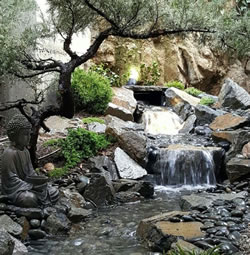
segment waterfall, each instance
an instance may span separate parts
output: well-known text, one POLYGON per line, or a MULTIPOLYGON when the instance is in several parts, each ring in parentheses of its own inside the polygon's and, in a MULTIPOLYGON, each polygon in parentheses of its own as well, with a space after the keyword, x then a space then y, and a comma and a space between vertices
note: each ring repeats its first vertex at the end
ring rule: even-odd
POLYGON ((178 134, 179 130, 183 127, 183 122, 177 114, 171 111, 170 111, 163 107, 154 107, 150 110, 148 110, 143 113, 143 117, 144 127, 145 132, 151 134, 155 135, 162 134, 173 135, 178 134))
POLYGON ((207 184, 208 185, 216 185, 215 170, 215 165, 213 157, 213 150, 210 148, 176 144, 177 145, 171 145, 166 149, 160 149, 157 160, 154 165, 153 170, 157 177, 155 182, 159 185, 168 185, 175 186, 186 185, 190 185, 194 186, 207 184))

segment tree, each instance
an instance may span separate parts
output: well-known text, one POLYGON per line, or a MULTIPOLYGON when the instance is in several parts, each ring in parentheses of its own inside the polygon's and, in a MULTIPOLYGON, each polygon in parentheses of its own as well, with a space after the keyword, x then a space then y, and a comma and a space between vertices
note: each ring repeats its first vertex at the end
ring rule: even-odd
MULTIPOLYGON (((71 76, 76 68, 93 57, 102 43, 110 36, 138 39, 146 39, 161 36, 166 36, 178 34, 195 33, 204 41, 209 37, 211 42, 218 42, 225 48, 233 50, 243 55, 249 52, 249 9, 239 13, 235 7, 224 5, 229 1, 221 0, 116 0, 47 0, 49 5, 49 18, 44 19, 42 23, 36 23, 24 29, 20 35, 13 34, 13 29, 17 27, 16 23, 11 24, 4 30, 7 40, 3 40, 8 51, 0 49, 0 54, 10 60, 1 64, 0 73, 11 73, 20 78, 26 79, 47 74, 54 72, 59 74, 58 87, 60 98, 59 106, 53 105, 31 110, 33 114, 29 115, 24 111, 24 106, 38 103, 38 97, 35 101, 29 102, 24 99, 20 101, 3 105, 0 110, 17 107, 30 121, 33 127, 33 133, 31 141, 31 156, 34 163, 38 132, 41 126, 48 131, 43 122, 48 117, 54 115, 60 115, 70 118, 74 116, 74 102, 71 91, 71 76), (63 50, 69 57, 69 61, 63 62, 52 58, 42 59, 37 56, 37 50, 42 48, 39 38, 48 38, 59 35, 63 41, 63 50), (100 29, 87 51, 83 54, 79 55, 71 49, 73 35, 83 31, 88 27, 100 29), (12 43, 18 35, 20 42, 17 47, 12 43), (229 36, 233 33, 234 37, 229 36)), ((9 15, 2 17, 2 24, 7 24, 9 17, 17 17, 25 8, 27 0, 2 0, 0 6, 1 14, 4 7, 8 9, 9 15)), ((1 24, 1 33, 4 26, 1 24)))

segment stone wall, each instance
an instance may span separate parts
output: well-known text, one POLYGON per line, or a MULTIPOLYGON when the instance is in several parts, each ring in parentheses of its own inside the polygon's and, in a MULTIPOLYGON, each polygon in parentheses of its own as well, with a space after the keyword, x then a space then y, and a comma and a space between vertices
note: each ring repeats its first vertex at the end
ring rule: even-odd
POLYGON ((98 64, 103 63, 107 64, 112 70, 121 75, 129 71, 130 66, 135 66, 138 70, 141 63, 151 65, 153 61, 158 61, 161 73, 159 84, 163 84, 168 81, 175 80, 180 80, 188 86, 193 86, 209 93, 214 94, 218 94, 220 90, 222 82, 225 77, 229 77, 250 92, 250 63, 229 60, 225 55, 220 55, 213 51, 209 47, 199 45, 195 42, 192 36, 188 36, 184 38, 180 37, 170 37, 172 38, 163 37, 147 40, 136 40, 111 37, 101 45, 93 62, 98 64))

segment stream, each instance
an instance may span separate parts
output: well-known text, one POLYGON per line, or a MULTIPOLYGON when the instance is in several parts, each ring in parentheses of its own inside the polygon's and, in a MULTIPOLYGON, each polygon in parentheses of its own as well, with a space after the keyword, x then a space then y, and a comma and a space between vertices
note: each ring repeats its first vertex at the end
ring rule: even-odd
POLYGON ((157 215, 169 211, 180 210, 179 202, 182 195, 189 194, 195 190, 191 189, 179 190, 158 186, 157 185, 154 199, 149 199, 139 202, 130 203, 121 205, 98 209, 95 213, 95 217, 91 218, 84 223, 79 223, 82 230, 70 235, 70 237, 63 237, 51 238, 43 240, 33 241, 29 244, 29 255, 35 255, 41 254, 58 255, 84 254, 93 255, 148 255, 159 254, 151 252, 143 247, 136 235, 136 230, 139 223, 142 219, 157 215))

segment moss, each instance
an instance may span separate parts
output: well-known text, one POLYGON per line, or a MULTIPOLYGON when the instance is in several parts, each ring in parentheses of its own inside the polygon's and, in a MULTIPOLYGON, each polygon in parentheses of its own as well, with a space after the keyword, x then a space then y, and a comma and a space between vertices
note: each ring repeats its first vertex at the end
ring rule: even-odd
POLYGON ((85 117, 87 118, 83 118, 82 121, 84 124, 88 124, 93 122, 97 122, 101 124, 105 124, 105 121, 104 120, 97 117, 85 117))

